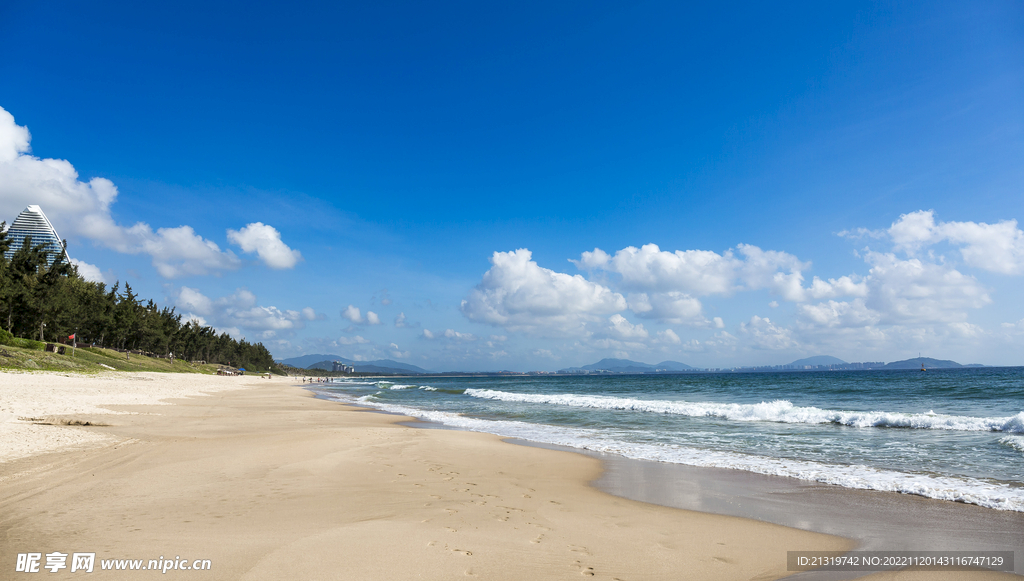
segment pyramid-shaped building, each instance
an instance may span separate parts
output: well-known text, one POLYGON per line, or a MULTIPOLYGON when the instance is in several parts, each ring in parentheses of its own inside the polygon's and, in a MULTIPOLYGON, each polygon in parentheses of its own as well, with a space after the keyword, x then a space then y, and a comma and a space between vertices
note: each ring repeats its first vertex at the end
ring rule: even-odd
POLYGON ((61 239, 41 209, 38 205, 31 205, 21 212, 7 231, 7 238, 11 243, 4 257, 10 260, 17 250, 21 249, 25 239, 30 237, 32 246, 44 245, 49 254, 49 264, 52 265, 58 257, 63 255, 65 260, 69 260, 63 245, 61 239))

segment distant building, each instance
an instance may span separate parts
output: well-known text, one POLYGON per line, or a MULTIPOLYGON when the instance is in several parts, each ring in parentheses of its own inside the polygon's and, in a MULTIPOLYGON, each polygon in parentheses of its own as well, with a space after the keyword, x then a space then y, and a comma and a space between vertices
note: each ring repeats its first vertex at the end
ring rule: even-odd
POLYGON ((332 372, 353 373, 354 371, 354 367, 350 365, 347 365, 339 361, 332 361, 332 372))
POLYGON ((4 255, 9 261, 19 249, 21 249, 26 238, 31 238, 32 246, 44 245, 49 254, 49 265, 53 264, 59 256, 63 256, 65 261, 69 261, 66 251, 59 236, 39 206, 31 205, 21 212, 7 230, 7 238, 10 242, 9 248, 4 255))

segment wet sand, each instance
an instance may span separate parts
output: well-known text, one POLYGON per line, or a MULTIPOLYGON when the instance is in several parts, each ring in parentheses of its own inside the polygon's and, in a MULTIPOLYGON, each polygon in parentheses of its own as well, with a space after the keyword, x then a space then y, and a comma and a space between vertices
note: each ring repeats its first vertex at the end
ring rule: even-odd
MULTIPOLYGON (((753 519, 848 538, 857 543, 856 550, 895 551, 1015 551, 1015 573, 1024 575, 1024 513, 1005 511, 902 494, 857 490, 788 478, 763 475, 734 470, 695 467, 630 459, 607 454, 587 453, 604 461, 604 472, 594 483, 598 488, 619 496, 666 506, 753 519)), ((790 579, 851 579, 864 573, 803 573, 790 579)))

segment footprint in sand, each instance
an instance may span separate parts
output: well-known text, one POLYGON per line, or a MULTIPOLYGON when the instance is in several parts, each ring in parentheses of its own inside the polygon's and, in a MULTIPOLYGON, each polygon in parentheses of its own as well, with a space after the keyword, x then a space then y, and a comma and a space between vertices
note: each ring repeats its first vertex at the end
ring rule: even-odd
POLYGON ((594 576, 595 574, 593 567, 584 567, 580 561, 575 561, 574 564, 580 571, 581 575, 588 576, 594 576))

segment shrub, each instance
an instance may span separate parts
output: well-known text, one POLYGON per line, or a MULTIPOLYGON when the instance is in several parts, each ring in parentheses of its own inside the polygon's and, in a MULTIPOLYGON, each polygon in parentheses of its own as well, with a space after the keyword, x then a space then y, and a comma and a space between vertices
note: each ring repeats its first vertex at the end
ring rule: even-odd
POLYGON ((0 345, 12 345, 12 342, 14 339, 13 335, 9 332, 3 329, 0 329, 0 345))
POLYGON ((16 338, 12 338, 10 343, 7 345, 33 350, 44 351, 45 343, 28 339, 16 338))

